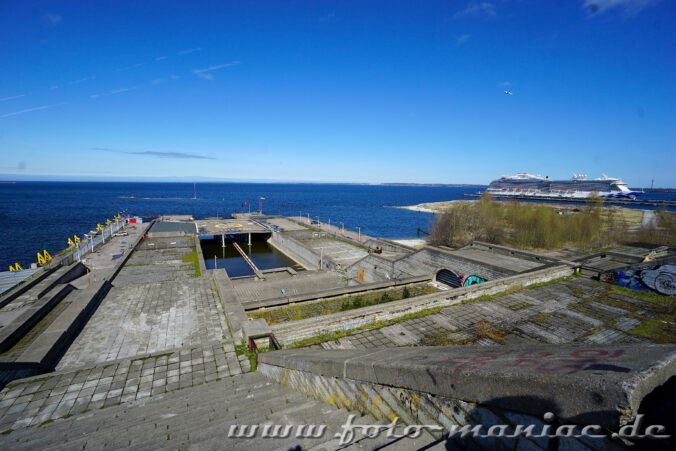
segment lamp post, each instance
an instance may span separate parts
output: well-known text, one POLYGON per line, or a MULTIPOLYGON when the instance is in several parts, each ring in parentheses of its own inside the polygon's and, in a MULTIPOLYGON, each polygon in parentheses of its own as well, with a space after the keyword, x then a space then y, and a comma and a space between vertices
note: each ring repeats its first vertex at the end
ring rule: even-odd
POLYGON ((361 230, 359 226, 357 226, 358 232, 358 242, 361 243, 361 230))
POLYGON ((343 237, 345 235, 345 231, 344 224, 345 223, 341 222, 342 233, 343 237))

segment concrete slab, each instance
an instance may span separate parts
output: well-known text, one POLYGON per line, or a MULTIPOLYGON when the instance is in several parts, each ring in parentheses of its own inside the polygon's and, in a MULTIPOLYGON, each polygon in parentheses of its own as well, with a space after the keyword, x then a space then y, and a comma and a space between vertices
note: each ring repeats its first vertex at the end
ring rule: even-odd
POLYGON ((249 219, 220 219, 210 218, 195 221, 200 235, 215 235, 228 234, 251 233, 265 233, 269 232, 267 229, 257 222, 249 219))
POLYGON ((645 396, 676 374, 676 345, 612 345, 600 347, 596 345, 528 346, 490 347, 425 347, 390 349, 373 351, 343 350, 285 350, 260 355, 260 362, 265 373, 267 365, 321 375, 402 388, 458 400, 492 406, 541 417, 544 411, 554 412, 559 420, 570 420, 577 424, 596 424, 609 428, 616 428, 636 415, 640 404, 645 396))

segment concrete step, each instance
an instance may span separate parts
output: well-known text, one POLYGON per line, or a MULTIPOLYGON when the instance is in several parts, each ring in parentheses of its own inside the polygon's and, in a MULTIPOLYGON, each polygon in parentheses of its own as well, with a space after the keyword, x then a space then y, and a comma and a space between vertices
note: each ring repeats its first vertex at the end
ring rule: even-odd
MULTIPOLYGON (((304 449, 329 443, 345 422, 350 412, 317 401, 270 381, 258 373, 247 373, 150 398, 137 402, 87 412, 40 426, 34 426, 12 432, 0 437, 0 448, 7 449, 132 449, 137 450, 167 448, 196 449, 276 449, 300 446, 304 449), (295 438, 295 426, 290 437, 273 439, 258 436, 253 438, 228 438, 230 425, 255 425, 271 424, 286 425, 325 424, 327 432, 320 438, 295 438)), ((376 422, 371 417, 363 417, 358 420, 371 424, 376 422)))
MULTIPOLYGON (((184 423, 183 415, 196 415, 206 418, 221 418, 234 419, 250 408, 250 404, 257 399, 264 399, 268 402, 273 402, 279 394, 278 386, 265 379, 255 377, 237 380, 243 382, 240 386, 234 385, 228 378, 195 387, 176 391, 153 398, 147 398, 142 402, 137 401, 122 405, 91 411, 72 417, 72 421, 56 421, 50 425, 51 438, 73 437, 79 433, 89 433, 101 430, 114 431, 145 427, 145 421, 155 421, 159 426, 172 427, 184 423), (100 428, 93 429, 86 421, 79 421, 92 416, 107 418, 110 422, 101 423, 100 428), (153 408, 141 409, 147 406, 153 408)), ((298 397, 303 395, 283 392, 280 395, 298 397)), ((19 437, 25 430, 19 430, 14 432, 19 437)), ((261 403, 260 410, 266 405, 261 403)))

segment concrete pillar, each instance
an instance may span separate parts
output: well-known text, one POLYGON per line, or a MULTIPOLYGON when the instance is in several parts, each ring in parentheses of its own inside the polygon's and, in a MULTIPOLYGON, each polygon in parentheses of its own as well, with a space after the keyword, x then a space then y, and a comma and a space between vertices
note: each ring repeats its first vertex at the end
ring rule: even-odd
POLYGON ((224 236, 224 234, 222 234, 222 247, 225 247, 224 236))
POLYGON ((252 237, 251 233, 248 233, 248 245, 251 246, 252 244, 252 237))

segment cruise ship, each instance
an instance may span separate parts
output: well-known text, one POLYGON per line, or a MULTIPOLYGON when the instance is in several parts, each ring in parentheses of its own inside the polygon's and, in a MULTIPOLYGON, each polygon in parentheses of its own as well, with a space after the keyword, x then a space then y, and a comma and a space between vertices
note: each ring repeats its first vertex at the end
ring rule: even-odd
POLYGON ((642 193, 635 191, 631 191, 622 180, 604 175, 600 178, 594 179, 589 179, 584 175, 573 175, 572 180, 551 180, 546 176, 534 175, 526 173, 519 173, 511 176, 505 176, 491 182, 486 192, 495 196, 506 197, 561 198, 583 199, 593 196, 607 198, 635 199, 642 193))

